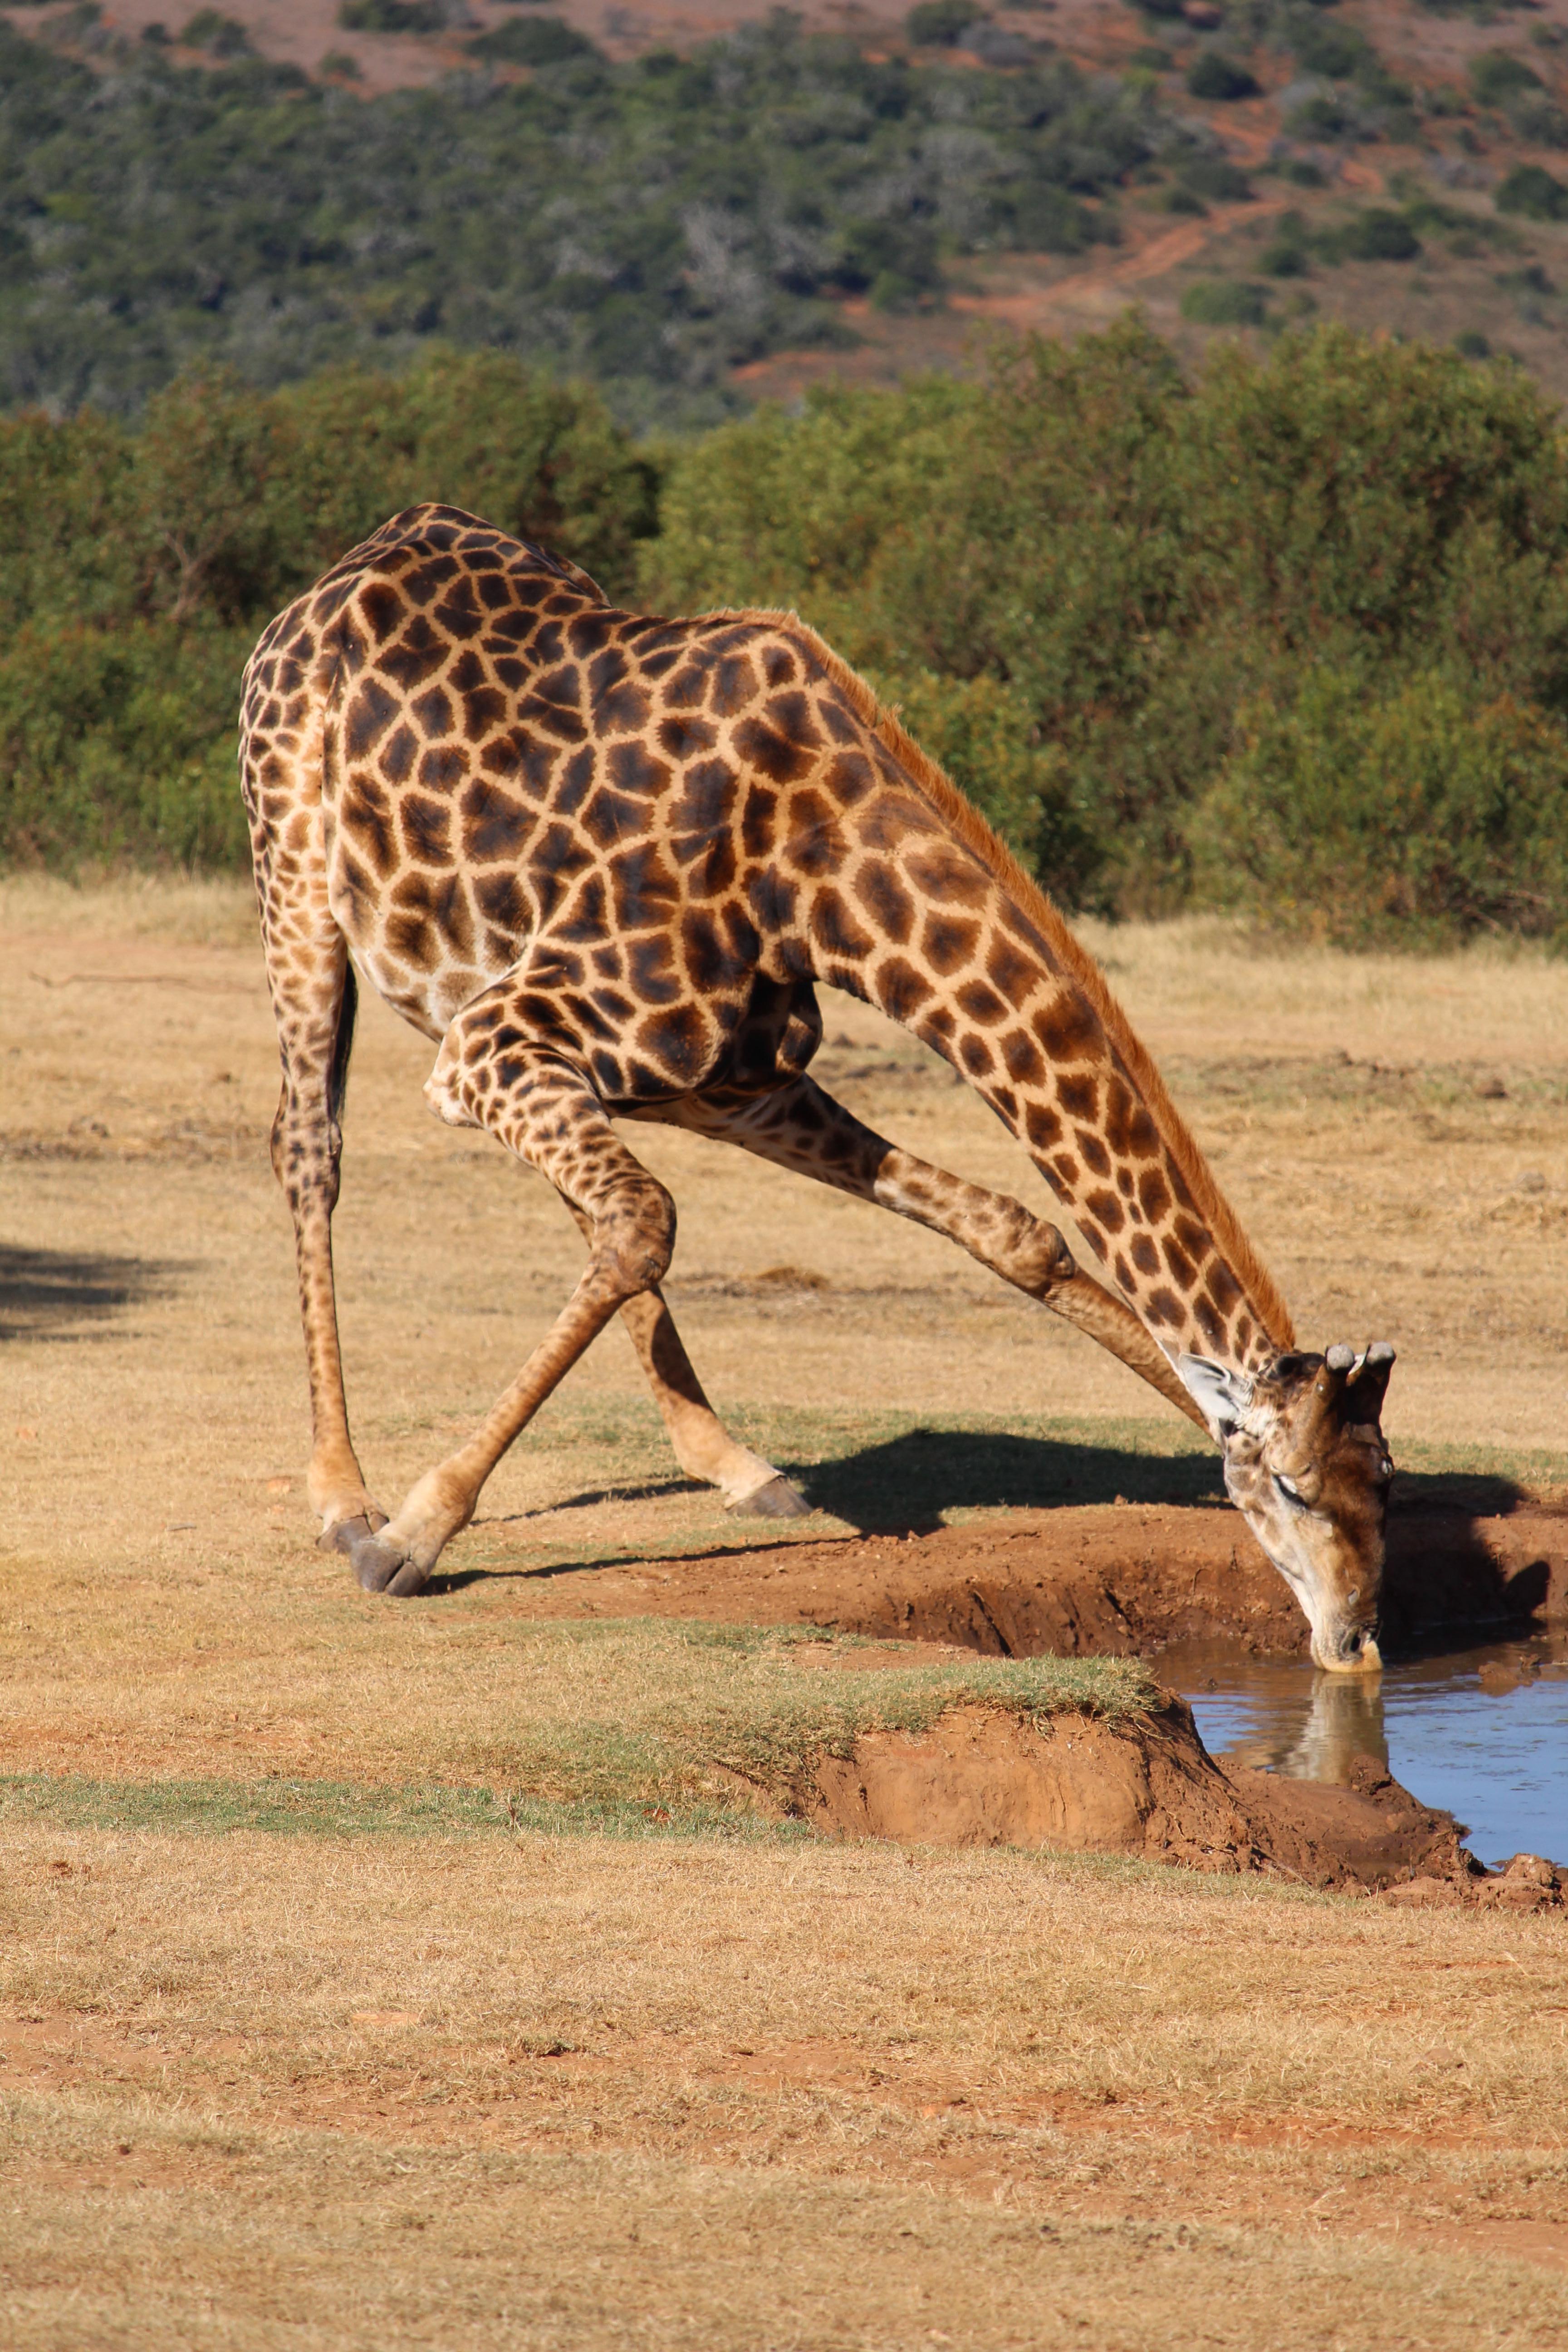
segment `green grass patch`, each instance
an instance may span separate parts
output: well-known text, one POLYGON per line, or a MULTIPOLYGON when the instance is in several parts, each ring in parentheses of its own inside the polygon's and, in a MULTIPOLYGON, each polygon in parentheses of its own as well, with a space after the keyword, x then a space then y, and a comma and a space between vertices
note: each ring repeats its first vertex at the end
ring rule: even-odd
POLYGON ((458 1631, 462 1667, 473 1666, 474 1701, 458 1770, 479 1785, 455 1788, 432 1780, 381 1790, 294 1776, 218 1782, 149 1782, 138 1795, 105 1793, 100 1783, 26 1776, 4 1784, 9 1803, 62 1807, 85 1825, 262 1830, 292 1833, 463 1832, 510 1829, 647 1834, 649 1825, 688 1836, 804 1807, 822 1757, 847 1757, 864 1733, 929 1730, 952 1706, 979 1705, 1041 1722, 1062 1710, 1127 1718, 1160 1703, 1157 1686, 1142 1663, 1129 1660, 945 1658, 911 1647, 889 1660, 887 1646, 814 1628, 752 1628, 671 1619, 515 1622, 479 1656, 458 1631))
POLYGON ((258 1783, 219 1779, 142 1782, 30 1773, 0 1777, 0 1822, 45 1823, 63 1830, 186 1835, 224 1835, 238 1832, 324 1838, 518 1835, 797 1841, 811 1834, 805 1823, 705 1805, 556 1803, 486 1790, 426 1785, 381 1790, 330 1781, 283 1780, 258 1783))

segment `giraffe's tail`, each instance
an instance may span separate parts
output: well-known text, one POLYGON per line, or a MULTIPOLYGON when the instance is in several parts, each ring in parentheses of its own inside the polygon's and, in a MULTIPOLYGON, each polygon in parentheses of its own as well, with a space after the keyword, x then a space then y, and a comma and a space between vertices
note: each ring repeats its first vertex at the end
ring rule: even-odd
POLYGON ((328 1088, 329 1114, 334 1125, 341 1124, 356 1023, 358 1004, 357 979, 352 958, 346 959, 335 1034, 328 1088))

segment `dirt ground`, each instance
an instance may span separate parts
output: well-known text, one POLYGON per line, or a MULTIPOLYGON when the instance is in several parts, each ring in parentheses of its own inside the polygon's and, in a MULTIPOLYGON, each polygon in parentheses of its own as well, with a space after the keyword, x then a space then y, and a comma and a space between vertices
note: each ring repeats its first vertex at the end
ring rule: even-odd
MULTIPOLYGON (((0 2085, 8 2130, 0 2308, 23 2345, 671 2344, 1568 2344, 1568 1959, 1561 1917, 1421 1912, 1128 1863, 832 1844, 789 1827, 694 1836, 650 1808, 625 1835, 508 1811, 489 1792, 548 1727, 521 1710, 533 1572, 684 1559, 780 1539, 731 1520, 674 1472, 624 1338, 608 1334, 500 1471, 436 1595, 374 1603, 309 1542, 303 1388, 288 1226, 265 1158, 277 1066, 246 895, 237 887, 9 883, 0 887, 0 1608, 4 1643, 0 2085)), ((1097 931, 1093 940, 1293 1304, 1304 1341, 1388 1335, 1401 1349, 1387 1417, 1397 1456, 1418 1477, 1549 1496, 1568 1476, 1560 1355, 1568 1284, 1568 968, 1531 956, 1408 961, 1258 953, 1230 929, 1097 931)), ((1220 1500, 1197 1433, 1076 1335, 921 1234, 713 1148, 647 1130, 638 1140, 681 1207, 672 1304, 721 1411, 827 1506, 795 1527, 804 1543, 899 1525, 975 1524, 1007 1506, 1189 1508, 1220 1500)), ((351 1085, 340 1259, 352 1403, 373 1485, 390 1502, 509 1376, 575 1276, 581 1244, 554 1202, 480 1139, 439 1129, 419 1099, 430 1048, 368 1005, 351 1085)), ((859 1110, 916 1150, 1039 1204, 1028 1165, 941 1066, 849 1002, 829 998, 824 1074, 859 1110)))

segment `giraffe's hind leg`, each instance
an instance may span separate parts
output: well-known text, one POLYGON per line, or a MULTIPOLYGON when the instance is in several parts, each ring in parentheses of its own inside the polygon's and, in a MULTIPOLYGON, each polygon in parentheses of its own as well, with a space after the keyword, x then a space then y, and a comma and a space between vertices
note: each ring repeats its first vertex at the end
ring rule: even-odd
MULTIPOLYGON (((810 1514, 811 1507, 792 1482, 764 1459, 731 1438, 713 1410, 682 1342, 662 1292, 656 1286, 626 1301, 620 1312, 663 1420, 679 1466, 689 1476, 719 1488, 731 1515, 791 1518, 810 1514)), ((591 1220, 568 1201, 567 1205, 586 1237, 592 1239, 591 1220)))
POLYGON ((674 1248, 675 1212, 669 1195, 616 1136, 592 1085, 552 1045, 533 1046, 509 1024, 503 1048, 493 1044, 501 991, 490 990, 464 1010, 451 1026, 426 1092, 433 1108, 454 1123, 482 1126, 542 1174, 588 1223, 591 1244, 588 1265, 557 1320, 469 1440, 417 1481, 391 1521, 376 1535, 360 1536, 350 1548, 355 1572, 364 1589, 403 1596, 421 1591, 447 1543, 471 1517, 484 1483, 506 1450, 605 1325, 628 1300, 657 1288, 674 1248))
POLYGON ((312 1448, 306 1488, 311 1507, 321 1517, 322 1548, 343 1549, 383 1524, 384 1517, 367 1490, 350 1435, 336 1310, 331 1228, 338 1196, 342 1140, 341 1117, 355 1013, 355 983, 342 937, 325 908, 324 887, 318 906, 309 891, 305 907, 262 898, 264 947, 283 1067, 280 1097, 271 1134, 271 1161, 289 1204, 294 1229, 312 1427, 312 1448))

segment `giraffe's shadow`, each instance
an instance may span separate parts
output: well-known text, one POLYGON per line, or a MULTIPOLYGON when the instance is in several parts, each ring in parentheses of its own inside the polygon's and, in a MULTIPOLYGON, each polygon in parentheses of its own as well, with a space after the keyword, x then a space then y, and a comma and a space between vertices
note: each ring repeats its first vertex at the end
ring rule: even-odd
POLYGON ((123 1309, 172 1293, 188 1264, 96 1252, 71 1252, 0 1244, 0 1343, 27 1340, 78 1341, 100 1335, 104 1325, 123 1309))
POLYGON ((1045 1509, 1115 1502, 1193 1507, 1225 1501, 1218 1457, 1195 1453, 1162 1456, 1110 1445, 998 1432, 918 1429, 815 1465, 785 1465, 815 1507, 864 1533, 931 1533, 952 1511, 994 1508, 1045 1509))
MULTIPOLYGON (((932 1533, 952 1511, 994 1508, 1049 1509, 1088 1505, 1212 1507, 1227 1503, 1218 1454, 1194 1451, 1164 1455, 1112 1445, 1005 1433, 918 1429, 825 1463, 784 1465, 815 1506, 865 1533, 932 1533)), ((1395 1510, 1440 1509, 1479 1517, 1510 1512, 1523 1498, 1523 1488, 1504 1474, 1400 1471, 1393 1498, 1395 1510)))
MULTIPOLYGON (((1051 1510, 1093 1504, 1191 1508, 1225 1505, 1226 1499, 1217 1456, 1196 1451, 1163 1455, 1108 1444, 987 1431, 917 1429, 826 1461, 780 1463, 817 1512, 864 1535, 921 1536, 935 1532, 953 1512, 998 1509, 1051 1510)), ((1436 1509, 1476 1517, 1507 1513, 1522 1500, 1522 1488, 1503 1475, 1401 1472, 1395 1492, 1395 1509, 1436 1509)), ((579 1491, 552 1507, 590 1509, 598 1504, 703 1491, 676 1473, 663 1482, 579 1491)), ((427 1590, 434 1595, 492 1579, 581 1572, 581 1562, 570 1569, 462 1568, 434 1576, 427 1590)), ((832 1533, 820 1520, 795 1520, 788 1539, 810 1540, 816 1527, 832 1533)))

